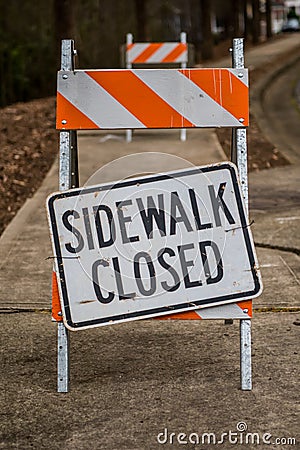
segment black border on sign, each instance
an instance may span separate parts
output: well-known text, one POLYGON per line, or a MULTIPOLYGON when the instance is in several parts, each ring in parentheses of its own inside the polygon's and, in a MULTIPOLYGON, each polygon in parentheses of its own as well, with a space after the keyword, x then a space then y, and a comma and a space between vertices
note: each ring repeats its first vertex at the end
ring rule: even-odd
POLYGON ((197 307, 208 304, 215 306, 239 300, 256 296, 259 292, 261 288, 260 280, 255 267, 255 260, 246 218, 244 210, 235 167, 229 163, 222 163, 217 165, 184 170, 180 172, 173 172, 174 175, 168 174, 153 175, 141 178, 133 178, 125 181, 112 183, 101 186, 93 186, 89 188, 71 190, 54 194, 48 199, 48 208, 50 216, 51 224, 59 272, 59 280, 62 292, 66 322, 69 327, 74 330, 109 323, 114 323, 139 317, 144 319, 148 316, 156 316, 174 313, 180 310, 184 312, 197 309, 197 307), (229 170, 232 180, 239 213, 253 278, 254 284, 254 289, 250 291, 195 301, 188 303, 183 303, 166 307, 155 308, 147 310, 85 321, 73 323, 71 316, 68 293, 65 278, 64 267, 59 242, 59 236, 54 208, 54 202, 58 199, 72 197, 80 195, 122 188, 138 184, 146 184, 150 182, 161 181, 202 173, 211 172, 225 169, 229 170))

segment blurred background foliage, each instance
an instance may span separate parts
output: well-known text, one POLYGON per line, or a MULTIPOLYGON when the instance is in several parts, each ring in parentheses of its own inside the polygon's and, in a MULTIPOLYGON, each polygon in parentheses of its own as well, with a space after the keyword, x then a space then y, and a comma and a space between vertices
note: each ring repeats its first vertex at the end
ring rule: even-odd
POLYGON ((262 3, 268 6, 271 1, 247 0, 81 0, 0 0, 0 80, 1 84, 0 99, 0 107, 19 101, 25 101, 46 96, 54 95, 56 83, 56 71, 59 67, 60 42, 61 38, 74 38, 78 52, 77 66, 84 68, 111 68, 120 67, 120 47, 125 41, 126 33, 132 32, 136 41, 166 41, 179 40, 180 31, 187 31, 188 42, 194 44, 195 50, 196 62, 213 57, 214 45, 223 40, 243 36, 251 39, 255 44, 260 38, 259 21, 267 9, 262 7, 262 3))

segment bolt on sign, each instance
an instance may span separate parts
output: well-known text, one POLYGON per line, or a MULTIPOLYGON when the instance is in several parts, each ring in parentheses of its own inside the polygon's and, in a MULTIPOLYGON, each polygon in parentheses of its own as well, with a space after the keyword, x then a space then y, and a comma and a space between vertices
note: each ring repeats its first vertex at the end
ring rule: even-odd
POLYGON ((53 194, 48 198, 47 207, 64 321, 67 328, 74 330, 139 319, 143 319, 229 303, 258 296, 262 288, 252 237, 243 202, 235 166, 227 163, 123 180, 113 183, 86 187, 53 194))

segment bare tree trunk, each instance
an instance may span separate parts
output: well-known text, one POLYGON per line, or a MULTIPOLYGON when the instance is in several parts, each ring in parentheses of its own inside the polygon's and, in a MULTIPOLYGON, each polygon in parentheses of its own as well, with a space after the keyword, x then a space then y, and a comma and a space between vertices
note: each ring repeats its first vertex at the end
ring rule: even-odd
POLYGON ((247 9, 248 1, 246 0, 242 0, 242 9, 243 13, 244 29, 244 39, 247 40, 249 36, 249 22, 247 9))
POLYGON ((260 10, 259 12, 260 1, 258 0, 252 0, 252 38, 253 44, 255 44, 259 43, 260 33, 260 10))
POLYGON ((267 38, 271 38, 273 34, 272 29, 272 9, 271 0, 266 0, 266 30, 267 38))
POLYGON ((145 41, 146 41, 146 34, 147 36, 146 29, 146 0, 135 0, 135 9, 137 28, 137 35, 136 40, 140 42, 145 41))
POLYGON ((201 21, 202 39, 202 59, 204 60, 213 59, 214 50, 213 39, 211 27, 211 0, 200 0, 201 21))
POLYGON ((240 37, 240 25, 239 21, 240 11, 240 0, 231 0, 231 11, 233 30, 233 38, 240 37))
POLYGON ((75 39, 75 29, 76 31, 75 22, 75 0, 54 0, 53 7, 54 5, 54 13, 55 33, 55 37, 57 60, 57 67, 60 68, 60 57, 61 39, 75 39))
POLYGON ((198 0, 191 0, 191 12, 192 10, 191 19, 191 29, 188 35, 188 42, 189 42, 193 43, 195 50, 195 62, 199 64, 201 57, 201 35, 200 14, 200 10, 199 5, 200 7, 198 0))

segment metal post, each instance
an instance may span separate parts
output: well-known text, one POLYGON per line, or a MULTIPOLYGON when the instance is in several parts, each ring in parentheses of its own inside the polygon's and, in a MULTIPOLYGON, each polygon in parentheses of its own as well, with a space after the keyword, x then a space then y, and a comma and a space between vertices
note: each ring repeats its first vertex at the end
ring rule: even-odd
MULTIPOLYGON (((231 160, 237 165, 241 186, 242 193, 248 213, 248 185, 247 162, 247 137, 245 128, 237 128, 232 130, 232 139, 231 160)), ((252 390, 252 374, 251 351, 251 320, 247 319, 242 319, 240 322, 240 364, 241 390, 252 390)), ((232 68, 244 68, 244 43, 242 38, 233 39, 232 56, 232 68)))
MULTIPOLYGON (((187 40, 186 39, 186 34, 185 32, 181 32, 180 37, 180 42, 184 44, 186 44, 187 40)), ((181 129, 180 136, 181 141, 186 141, 186 129, 181 129)), ((184 69, 186 68, 187 64, 184 62, 181 63, 181 68, 184 69)))
MULTIPOLYGON (((125 52, 126 64, 126 68, 131 70, 132 66, 131 62, 128 61, 127 56, 127 46, 132 44, 133 42, 133 35, 130 33, 129 32, 126 36, 126 48, 125 52)), ((129 143, 132 141, 132 131, 133 130, 129 129, 127 130, 126 131, 126 142, 129 143)))
POLYGON ((73 188, 79 187, 79 178, 78 161, 78 157, 77 136, 77 131, 75 130, 71 130, 70 132, 69 130, 70 136, 70 150, 71 156, 70 154, 71 160, 71 182, 70 187, 73 188))
MULTIPOLYGON (((69 386, 69 333, 63 322, 58 322, 57 337, 57 392, 68 392, 69 386)), ((60 133, 60 144, 59 167, 59 190, 63 191, 69 188, 71 183, 71 145, 70 132, 66 131, 60 133)))
POLYGON ((251 351, 251 320, 242 319, 240 322, 240 364, 241 390, 252 390, 252 374, 251 351))
MULTIPOLYGON (((59 158, 59 190, 63 191, 79 185, 78 168, 77 143, 77 136, 76 131, 60 131, 59 158)), ((57 392, 68 392, 69 388, 69 333, 68 331, 62 322, 58 322, 57 339, 57 392)), ((74 57, 76 53, 74 49, 74 40, 63 40, 61 50, 61 70, 74 70, 74 57)))
POLYGON ((69 332, 64 325, 63 322, 58 322, 57 335, 57 392, 62 393, 67 393, 69 390, 69 332))

